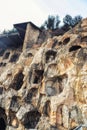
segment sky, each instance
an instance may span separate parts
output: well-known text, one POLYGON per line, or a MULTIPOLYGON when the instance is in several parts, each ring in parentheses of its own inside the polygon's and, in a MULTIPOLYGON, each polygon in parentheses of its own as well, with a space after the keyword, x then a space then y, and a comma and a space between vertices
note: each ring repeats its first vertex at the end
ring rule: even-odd
POLYGON ((48 15, 59 15, 60 19, 62 19, 66 14, 70 14, 72 16, 80 15, 84 18, 87 17, 87 0, 0 0, 0 31, 1 31, 5 29, 11 29, 13 25, 14 24, 18 23, 31 21, 38 26, 39 26, 47 19, 48 15))

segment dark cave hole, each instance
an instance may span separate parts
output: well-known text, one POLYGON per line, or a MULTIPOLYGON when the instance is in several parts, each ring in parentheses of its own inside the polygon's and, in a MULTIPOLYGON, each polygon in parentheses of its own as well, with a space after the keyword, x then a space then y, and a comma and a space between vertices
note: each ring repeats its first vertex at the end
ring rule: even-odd
POLYGON ((21 87, 23 83, 23 80, 24 76, 22 72, 19 72, 14 78, 11 84, 10 83, 10 87, 16 90, 19 90, 21 87))
POLYGON ((75 51, 81 48, 81 46, 77 45, 70 47, 69 52, 75 51))
POLYGON ((5 51, 4 49, 0 49, 0 56, 3 56, 5 51))
POLYGON ((81 42, 87 42, 87 36, 85 36, 81 38, 81 42))
POLYGON ((16 62, 18 60, 19 56, 19 54, 13 54, 11 57, 9 62, 16 62))
POLYGON ((0 65, 0 67, 2 67, 6 66, 6 63, 1 62, 0 65))
POLYGON ((6 124, 3 118, 0 118, 0 130, 6 130, 6 124))
POLYGON ((15 96, 13 96, 11 100, 10 107, 10 108, 13 112, 15 108, 15 112, 19 107, 20 105, 19 102, 19 97, 15 96))
POLYGON ((65 38, 63 42, 63 44, 67 44, 70 40, 70 37, 66 38, 65 38))
POLYGON ((52 50, 50 50, 46 52, 46 63, 55 59, 56 55, 57 52, 52 50))
POLYGON ((0 87, 0 95, 2 95, 4 89, 2 88, 4 87, 0 87))
POLYGON ((1 68, 3 66, 3 62, 1 62, 0 65, 1 68))
POLYGON ((41 79, 42 81, 44 71, 42 70, 35 70, 34 72, 34 76, 33 83, 35 84, 39 84, 37 83, 41 82, 41 79))
POLYGON ((10 52, 6 52, 4 56, 3 55, 3 59, 8 59, 10 54, 10 52))
POLYGON ((27 54, 24 53, 25 58, 26 57, 28 57, 32 58, 33 56, 34 55, 30 52, 26 53, 27 54))
POLYGON ((45 104, 43 111, 46 116, 50 116, 50 112, 51 110, 50 105, 50 101, 47 101, 45 104))
POLYGON ((15 96, 13 96, 12 99, 10 106, 10 108, 15 107, 15 104, 17 107, 17 97, 15 96))
POLYGON ((7 66, 6 65, 6 63, 3 63, 3 67, 7 66))
POLYGON ((62 45, 62 42, 60 41, 59 40, 58 45, 62 45))
POLYGON ((27 95, 27 97, 25 97, 25 102, 27 103, 31 103, 32 97, 35 97, 37 93, 37 88, 32 88, 27 95))
POLYGON ((28 53, 27 56, 29 57, 33 57, 33 54, 32 53, 28 53))
POLYGON ((54 48, 58 43, 58 42, 55 38, 54 40, 54 44, 53 42, 52 48, 54 48))
POLYGON ((30 129, 34 129, 38 123, 41 116, 41 114, 36 110, 34 111, 33 111, 26 113, 26 114, 24 118, 24 124, 25 128, 30 129))

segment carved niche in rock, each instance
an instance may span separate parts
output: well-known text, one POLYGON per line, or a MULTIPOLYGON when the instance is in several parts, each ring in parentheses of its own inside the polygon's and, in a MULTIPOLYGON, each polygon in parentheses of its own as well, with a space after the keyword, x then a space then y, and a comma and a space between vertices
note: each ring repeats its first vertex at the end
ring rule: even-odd
POLYGON ((10 52, 6 52, 3 57, 3 59, 8 59, 10 54, 10 52))
POLYGON ((17 112, 17 110, 18 110, 20 106, 18 101, 18 97, 17 96, 13 96, 11 100, 10 109, 15 112, 17 112))
POLYGON ((50 101, 49 100, 47 101, 46 102, 43 108, 43 112, 46 116, 50 116, 50 112, 51 110, 50 105, 50 101))
POLYGON ((19 56, 19 54, 16 54, 16 53, 12 55, 9 62, 16 62, 18 60, 19 56))
POLYGON ((33 84, 37 84, 41 82, 43 78, 43 75, 44 71, 43 70, 33 69, 29 74, 29 82, 33 84))
POLYGON ((6 130, 7 121, 7 117, 5 113, 5 110, 4 109, 0 107, 0 130, 6 130))
POLYGON ((55 59, 57 52, 53 50, 48 50, 45 55, 46 57, 45 61, 46 59, 46 63, 53 61, 51 60, 55 60, 55 59))
POLYGON ((36 110, 32 111, 31 111, 27 113, 26 113, 25 117, 24 115, 23 123, 25 127, 25 128, 30 129, 34 129, 38 123, 39 120, 41 116, 41 114, 36 110))
POLYGON ((31 88, 28 93, 24 100, 25 100, 26 103, 31 103, 32 99, 32 98, 37 96, 38 89, 36 88, 31 88))
POLYGON ((56 77, 50 79, 46 81, 45 85, 46 93, 47 96, 54 96, 61 93, 62 92, 64 88, 66 83, 67 83, 67 74, 66 74, 56 77))
POLYGON ((16 74, 13 79, 12 83, 10 84, 10 88, 12 88, 16 90, 18 90, 22 87, 24 75, 23 75, 22 71, 18 71, 20 72, 16 74))
POLYGON ((87 42, 87 36, 85 36, 81 38, 81 42, 87 42))
POLYGON ((70 41, 70 37, 68 37, 64 39, 63 42, 64 45, 68 43, 70 41))
POLYGON ((69 52, 75 51, 81 48, 81 46, 77 45, 75 45, 69 48, 69 52))

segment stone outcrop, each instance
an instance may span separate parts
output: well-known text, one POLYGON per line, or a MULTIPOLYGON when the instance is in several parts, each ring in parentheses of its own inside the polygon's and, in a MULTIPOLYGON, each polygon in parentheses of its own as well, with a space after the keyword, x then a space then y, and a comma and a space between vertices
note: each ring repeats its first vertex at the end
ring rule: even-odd
POLYGON ((62 36, 54 36, 52 39, 50 35, 41 39, 43 31, 40 34, 40 30, 36 29, 36 31, 29 28, 32 27, 28 24, 27 28, 24 42, 23 46, 23 50, 20 51, 20 48, 13 50, 7 50, 0 58, 0 130, 28 130, 32 129, 43 130, 72 130, 82 124, 84 125, 87 124, 87 19, 82 20, 76 27, 67 32, 62 36), (7 65, 3 65, 4 62, 7 65), (38 39, 39 36, 39 41, 38 39))

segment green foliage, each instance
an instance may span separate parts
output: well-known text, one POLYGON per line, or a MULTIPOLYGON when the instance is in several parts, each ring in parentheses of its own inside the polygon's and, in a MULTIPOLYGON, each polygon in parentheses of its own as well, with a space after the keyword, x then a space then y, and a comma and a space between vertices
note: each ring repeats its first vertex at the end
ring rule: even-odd
POLYGON ((78 15, 74 17, 74 21, 75 25, 79 23, 82 19, 82 16, 78 15))
POLYGON ((73 20, 71 16, 70 15, 66 15, 63 19, 64 24, 67 25, 72 26, 73 22, 73 20))
POLYGON ((58 28, 60 23, 60 22, 58 14, 55 18, 55 28, 58 28))
POLYGON ((59 16, 55 16, 49 15, 48 18, 41 27, 41 29, 52 29, 52 30, 59 27, 60 19, 59 21, 59 16))
MULTIPOLYGON (((43 30, 49 29, 53 30, 59 28, 60 20, 59 21, 59 16, 58 15, 54 16, 53 15, 49 15, 47 19, 44 23, 40 28, 43 30)), ((78 15, 73 18, 72 17, 72 16, 67 14, 63 19, 63 22, 64 24, 61 28, 65 30, 69 30, 70 27, 73 27, 77 24, 82 20, 82 17, 79 15, 78 15)))
POLYGON ((16 32, 18 31, 14 28, 10 29, 12 30, 6 30, 4 29, 2 33, 3 34, 11 34, 16 32))
POLYGON ((73 27, 77 24, 82 20, 82 17, 79 15, 78 15, 73 18, 71 17, 73 16, 67 15, 63 18, 64 25, 68 25, 69 27, 73 27))

